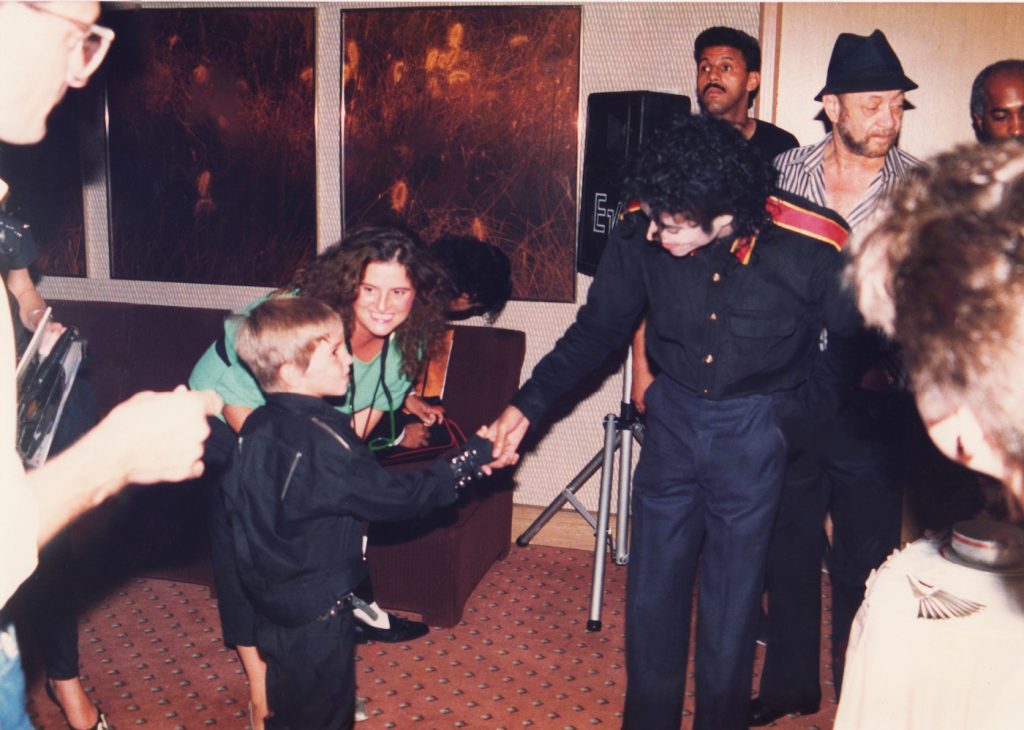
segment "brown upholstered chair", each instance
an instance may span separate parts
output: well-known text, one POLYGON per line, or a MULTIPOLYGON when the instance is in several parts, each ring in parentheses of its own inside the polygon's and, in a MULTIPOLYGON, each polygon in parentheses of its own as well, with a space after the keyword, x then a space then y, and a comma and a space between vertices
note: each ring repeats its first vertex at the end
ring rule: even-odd
MULTIPOLYGON (((469 487, 455 507, 434 512, 420 520, 371 526, 367 553, 377 601, 386 608, 417 612, 430 624, 449 627, 459 623, 467 598, 493 563, 507 554, 510 547, 513 479, 506 470, 469 487)), ((525 334, 507 329, 455 325, 443 401, 447 413, 468 435, 498 416, 518 387, 525 351, 525 334)))

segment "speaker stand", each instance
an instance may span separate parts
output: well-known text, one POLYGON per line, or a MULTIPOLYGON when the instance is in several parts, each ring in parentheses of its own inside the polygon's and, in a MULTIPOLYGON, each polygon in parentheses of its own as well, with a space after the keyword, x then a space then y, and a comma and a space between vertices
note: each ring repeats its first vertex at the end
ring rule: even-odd
POLYGON ((628 533, 629 507, 632 472, 632 446, 634 438, 642 447, 644 427, 630 398, 632 374, 632 347, 623 366, 622 393, 619 415, 607 414, 604 420, 605 444, 570 481, 523 533, 515 540, 518 546, 523 547, 568 503, 595 529, 594 563, 589 618, 586 626, 588 631, 600 631, 602 627, 600 618, 605 568, 606 550, 610 550, 616 565, 628 564, 628 533), (602 473, 600 487, 598 513, 596 517, 576 498, 576 493, 600 469, 602 473), (614 536, 609 529, 612 476, 616 451, 619 459, 617 522, 614 536))

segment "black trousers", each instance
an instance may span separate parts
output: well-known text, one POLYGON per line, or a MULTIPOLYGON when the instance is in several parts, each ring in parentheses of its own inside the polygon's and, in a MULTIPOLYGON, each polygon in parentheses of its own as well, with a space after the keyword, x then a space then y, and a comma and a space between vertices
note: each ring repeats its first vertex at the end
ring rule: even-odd
POLYGON ((760 698, 771 705, 786 707, 820 701, 821 601, 821 572, 823 556, 828 567, 832 591, 832 665, 837 697, 841 687, 845 653, 852 621, 864 595, 866 577, 899 545, 903 491, 901 473, 921 425, 911 398, 904 393, 858 390, 838 417, 820 429, 791 443, 779 510, 769 546, 765 585, 768 595, 768 629, 765 661, 760 684, 760 698), (830 547, 823 526, 826 514, 831 514, 834 536, 830 547))
POLYGON ((267 730, 347 730, 354 725, 355 697, 354 638, 351 611, 346 610, 326 620, 317 620, 303 626, 292 628, 278 626, 260 617, 257 623, 257 645, 267 664, 266 688, 271 715, 266 722, 267 730))
POLYGON ((699 569, 698 621, 696 631, 696 705, 693 727, 697 730, 740 730, 746 728, 753 665, 758 603, 763 582, 764 558, 778 501, 785 460, 785 443, 776 422, 781 396, 755 396, 718 401, 693 396, 662 374, 647 391, 647 431, 635 477, 632 507, 633 529, 627 586, 626 657, 628 683, 622 728, 629 730, 678 730, 681 724, 688 664, 693 586, 699 569))
MULTIPOLYGON (((37 568, 21 587, 15 597, 15 611, 30 620, 29 631, 44 660, 46 676, 57 681, 78 677, 79 667, 77 620, 78 605, 71 539, 67 530, 62 530, 40 551, 37 568)), ((51 458, 67 448, 97 423, 97 409, 95 393, 91 385, 82 377, 78 377, 72 387, 54 435, 49 454, 51 458)))

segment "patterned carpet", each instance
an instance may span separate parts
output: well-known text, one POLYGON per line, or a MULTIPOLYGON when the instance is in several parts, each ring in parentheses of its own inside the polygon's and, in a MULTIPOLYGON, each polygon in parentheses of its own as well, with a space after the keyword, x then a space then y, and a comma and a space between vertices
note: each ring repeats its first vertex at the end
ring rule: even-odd
MULTIPOLYGON (((508 558, 495 564, 470 599, 463 621, 452 629, 434 628, 426 638, 409 644, 375 644, 359 647, 357 670, 360 695, 367 697, 370 720, 359 724, 360 730, 420 728, 619 728, 625 687, 623 636, 625 568, 611 566, 606 573, 602 632, 587 632, 592 556, 585 551, 532 546, 513 549, 508 558)), ((127 580, 91 604, 81 619, 80 643, 83 683, 116 727, 146 726, 156 728, 247 728, 247 690, 243 671, 235 653, 222 644, 215 600, 205 585, 151 578, 127 580)), ((29 708, 36 726, 45 730, 65 727, 60 713, 46 697, 39 670, 29 668, 29 708)), ((776 728, 831 728, 836 707, 828 702, 817 716, 779 720, 776 728)), ((693 702, 691 677, 683 728, 690 728, 693 702)))

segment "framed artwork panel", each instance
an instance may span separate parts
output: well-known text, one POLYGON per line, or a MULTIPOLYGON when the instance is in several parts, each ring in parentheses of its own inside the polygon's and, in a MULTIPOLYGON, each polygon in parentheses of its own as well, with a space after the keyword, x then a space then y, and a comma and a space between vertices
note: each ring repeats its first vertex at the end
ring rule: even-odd
POLYGON ((111 218, 111 277, 117 279, 271 286, 287 284, 295 270, 316 254, 315 137, 315 11, 311 8, 236 9, 232 8, 146 9, 109 13, 104 19, 118 32, 107 62, 109 173, 111 218))
POLYGON ((346 227, 389 222, 404 224, 430 242, 443 234, 472 235, 500 247, 510 257, 516 299, 569 302, 574 300, 576 216, 577 127, 579 87, 580 13, 579 7, 516 7, 512 6, 360 10, 343 12, 342 98, 343 213, 346 227))

